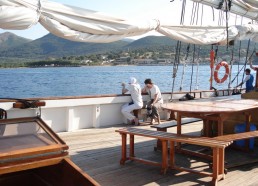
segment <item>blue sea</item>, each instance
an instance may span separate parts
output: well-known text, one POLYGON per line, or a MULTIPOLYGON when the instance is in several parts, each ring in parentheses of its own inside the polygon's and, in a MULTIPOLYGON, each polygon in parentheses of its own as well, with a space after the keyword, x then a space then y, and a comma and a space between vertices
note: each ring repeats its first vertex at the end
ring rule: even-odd
MULTIPOLYGON (((121 94, 121 82, 127 82, 130 76, 135 77, 143 87, 145 78, 151 78, 160 88, 162 92, 171 92, 172 88, 172 76, 173 66, 98 66, 96 67, 68 67, 28 68, 6 69, 0 69, 0 75, 1 81, 0 85, 1 89, 0 94, 0 98, 25 98, 59 96, 77 96, 92 95, 115 94, 121 94)), ((200 90, 209 89, 210 68, 209 65, 199 65, 199 74, 197 79, 199 83, 196 84, 196 79, 197 67, 195 64, 193 72, 192 85, 192 90, 197 88, 200 90)), ((192 66, 188 65, 185 69, 184 82, 182 88, 186 91, 190 91, 190 86, 192 70, 192 66)), ((182 72, 183 66, 179 66, 175 83, 174 91, 178 91, 182 77, 182 72)), ((228 87, 228 82, 221 84, 214 83, 214 87, 220 89, 228 87)), ((234 65, 232 73, 232 80, 238 72, 238 66, 234 65)), ((221 78, 225 72, 223 67, 220 72, 221 78)), ((239 83, 242 79, 242 71, 239 76, 239 83)), ((238 79, 236 79, 233 85, 235 85, 238 79)))

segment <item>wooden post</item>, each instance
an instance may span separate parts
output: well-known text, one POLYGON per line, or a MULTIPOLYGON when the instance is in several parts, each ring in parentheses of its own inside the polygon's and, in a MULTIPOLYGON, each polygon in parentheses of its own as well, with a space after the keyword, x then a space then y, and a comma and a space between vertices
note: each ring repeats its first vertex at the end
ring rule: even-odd
MULTIPOLYGON (((158 146, 154 147, 154 151, 160 150, 161 152, 162 150, 162 143, 160 139, 157 139, 157 145, 158 146)), ((167 132, 167 128, 157 128, 157 131, 167 132)))
POLYGON ((219 148, 219 175, 223 175, 222 176, 223 181, 225 178, 225 163, 224 165, 225 159, 225 148, 219 148))
POLYGON ((134 157, 135 156, 134 153, 134 135, 131 135, 130 133, 130 157, 134 157))
POLYGON ((169 161, 169 165, 172 170, 175 166, 175 142, 174 141, 170 141, 170 151, 169 155, 170 153, 169 161))
MULTIPOLYGON (((177 112, 177 134, 180 135, 181 135, 181 134, 182 130, 181 132, 182 117, 180 112, 177 112)), ((180 149, 181 147, 181 143, 177 142, 177 149, 180 149)))
POLYGON ((219 114, 218 125, 218 136, 222 136, 223 134, 223 118, 222 117, 224 116, 220 115, 219 114))
POLYGON ((168 141, 166 140, 162 140, 162 168, 161 172, 162 174, 166 174, 166 173, 168 166, 168 141))
MULTIPOLYGON (((248 112, 245 113, 246 125, 246 130, 244 131, 249 132, 250 130, 250 126, 251 118, 251 114, 248 112)), ((245 148, 246 150, 250 150, 249 146, 250 147, 249 143, 250 145, 250 139, 251 138, 245 140, 245 148)))
POLYGON ((122 156, 120 162, 121 165, 124 165, 127 158, 126 156, 127 152, 126 154, 126 147, 127 149, 126 144, 126 136, 127 138, 126 134, 120 133, 122 138, 122 147, 121 145, 122 149, 122 156))
POLYGON ((220 161, 219 156, 219 152, 218 148, 215 148, 214 146, 213 151, 213 174, 212 185, 215 186, 217 185, 219 172, 219 164, 220 166, 219 159, 220 161))
POLYGON ((207 120, 207 137, 212 137, 213 135, 212 129, 213 121, 211 120, 207 120))
POLYGON ((172 111, 170 112, 170 116, 169 120, 176 120, 175 113, 176 112, 172 111))
POLYGON ((209 120, 205 119, 203 119, 203 135, 206 137, 210 136, 209 135, 209 125, 208 127, 209 123, 208 124, 209 120))

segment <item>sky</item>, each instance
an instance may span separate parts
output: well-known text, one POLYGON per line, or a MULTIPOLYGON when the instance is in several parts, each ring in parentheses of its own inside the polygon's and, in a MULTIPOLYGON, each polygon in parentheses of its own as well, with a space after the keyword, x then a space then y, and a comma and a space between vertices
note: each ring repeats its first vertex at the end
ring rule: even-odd
MULTIPOLYGON (((182 0, 175 0, 171 3, 170 0, 71 0, 50 0, 52 1, 64 4, 70 5, 101 12, 110 15, 114 17, 120 17, 126 19, 132 20, 141 19, 159 19, 162 24, 175 25, 179 25, 180 21, 182 0)), ((8 31, 20 36, 31 39, 36 39, 48 34, 48 30, 44 29, 39 23, 26 30, 6 30, 0 29, 0 33, 8 31)), ((218 25, 218 13, 215 9, 215 21, 213 21, 212 10, 210 7, 205 6, 203 15, 203 25, 218 25)), ((193 1, 187 0, 187 4, 185 18, 185 24, 190 24, 190 21, 193 1)), ((238 25, 241 23, 241 19, 238 15, 237 21, 233 15, 230 18, 230 24, 234 24, 236 21, 238 25)), ((154 31, 147 34, 148 35, 159 35, 154 31)), ((137 39, 147 35, 145 35, 134 37, 131 39, 137 39)), ((201 7, 199 12, 199 16, 201 13, 201 7)), ((250 20, 244 20, 245 23, 250 20)))

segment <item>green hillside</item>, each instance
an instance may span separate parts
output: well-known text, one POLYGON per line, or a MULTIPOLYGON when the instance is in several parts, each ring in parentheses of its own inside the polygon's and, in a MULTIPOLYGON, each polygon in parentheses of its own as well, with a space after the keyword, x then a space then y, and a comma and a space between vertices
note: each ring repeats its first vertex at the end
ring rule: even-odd
POLYGON ((127 45, 126 47, 134 49, 143 48, 161 47, 162 46, 175 46, 177 42, 178 41, 176 41, 164 36, 149 36, 142 38, 135 41, 127 45))
POLYGON ((9 32, 4 32, 6 33, 0 34, 0 51, 15 47, 20 46, 31 41, 32 41, 32 40, 21 37, 18 36, 14 34, 9 32))
POLYGON ((73 55, 84 55, 96 53, 104 53, 109 51, 121 49, 121 48, 129 43, 125 41, 119 41, 111 43, 104 43, 106 44, 98 43, 87 43, 77 42, 66 40, 62 38, 57 37, 51 34, 50 34, 38 39, 17 47, 7 48, 4 50, 0 51, 0 57, 10 57, 14 58, 15 57, 24 58, 45 59, 51 57, 59 57, 73 55))

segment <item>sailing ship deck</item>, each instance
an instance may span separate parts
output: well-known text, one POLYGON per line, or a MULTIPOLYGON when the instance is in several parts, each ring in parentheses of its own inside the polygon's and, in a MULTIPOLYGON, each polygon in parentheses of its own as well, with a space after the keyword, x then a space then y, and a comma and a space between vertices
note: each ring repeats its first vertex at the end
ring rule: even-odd
MULTIPOLYGON (((86 172, 102 185, 107 186, 124 185, 128 186, 133 185, 178 185, 182 186, 197 185, 209 185, 211 178, 184 172, 180 172, 170 169, 166 175, 161 175, 159 167, 146 165, 136 162, 130 162, 123 166, 119 164, 121 152, 121 138, 119 134, 114 131, 116 129, 128 126, 125 125, 113 126, 115 127, 92 129, 87 129, 74 132, 58 133, 61 137, 70 147, 69 151, 72 159, 80 168, 86 172)), ((219 181, 219 186, 252 185, 258 185, 258 163, 251 164, 235 168, 229 169, 225 180, 219 181)), ((137 136, 135 140, 136 143, 135 148, 136 155, 152 160, 160 160, 162 153, 153 151, 153 148, 156 143, 156 141, 152 139, 137 136)), ((199 169, 208 168, 208 162, 200 162, 200 159, 193 157, 186 156, 179 154, 181 155, 176 155, 176 162, 184 166, 190 166, 199 169)), ((196 122, 191 124, 183 126, 184 133, 195 135, 199 135, 202 126, 202 122, 196 122)), ((226 155, 227 161, 240 161, 239 155, 241 154, 241 157, 250 158, 250 155, 238 151, 234 152, 229 151, 226 155)), ((140 126, 139 128, 154 130, 148 126, 140 126)), ((176 132, 176 128, 169 128, 168 132, 176 132)), ((256 152, 254 156, 258 157, 256 152)))

